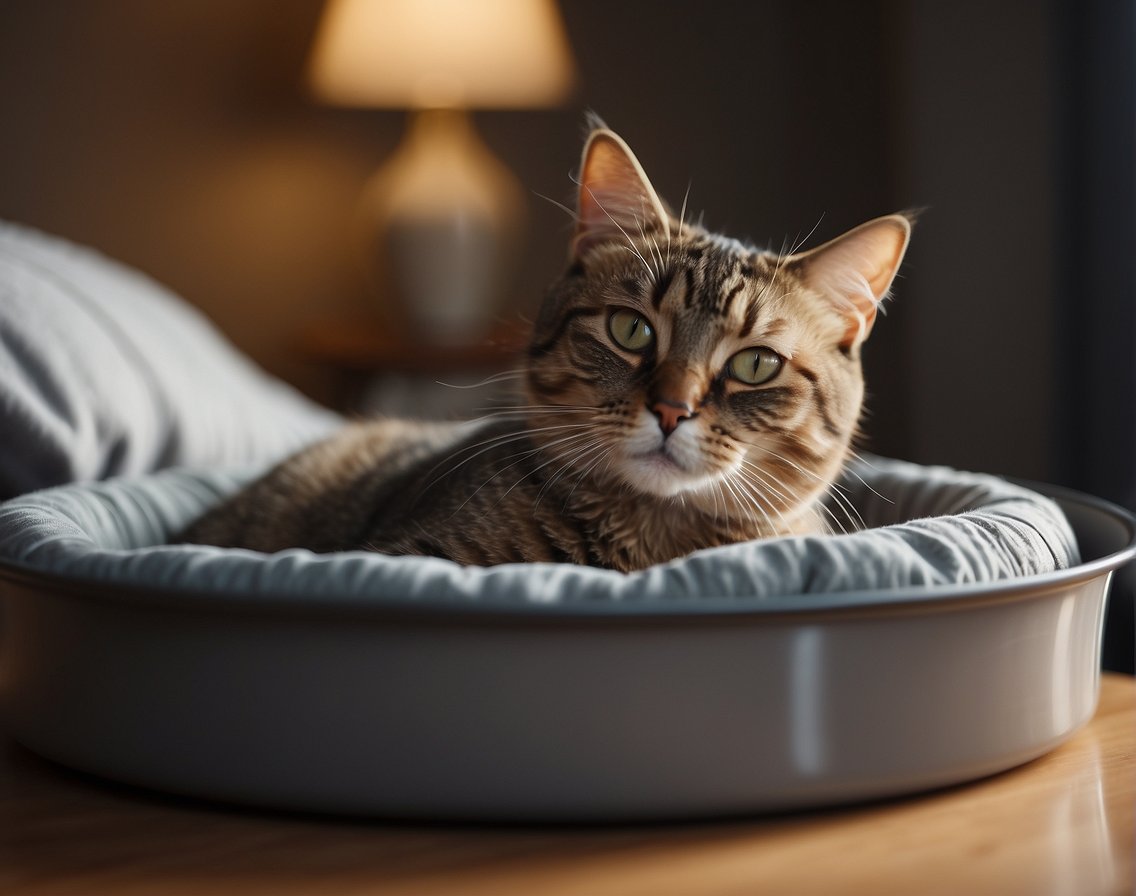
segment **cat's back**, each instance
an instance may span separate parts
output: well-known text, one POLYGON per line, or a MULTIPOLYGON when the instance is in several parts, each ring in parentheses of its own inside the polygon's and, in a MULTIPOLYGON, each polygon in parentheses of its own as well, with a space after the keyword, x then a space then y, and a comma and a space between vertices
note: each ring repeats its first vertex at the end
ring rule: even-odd
POLYGON ((410 503, 425 471, 449 457, 479 429, 475 424, 394 420, 380 420, 349 424, 331 436, 289 457, 259 479, 198 519, 179 537, 179 541, 272 552, 298 546, 321 552, 360 548, 377 510, 410 503))

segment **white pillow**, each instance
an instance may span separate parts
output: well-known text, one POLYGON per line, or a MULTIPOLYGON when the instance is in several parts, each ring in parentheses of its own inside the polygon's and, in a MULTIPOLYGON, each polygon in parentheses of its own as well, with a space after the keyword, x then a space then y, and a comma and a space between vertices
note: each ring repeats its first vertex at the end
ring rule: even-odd
POLYGON ((267 463, 330 431, 340 419, 259 370, 239 354, 202 315, 152 279, 89 250, 17 225, 0 222, 0 500, 47 486, 151 471, 174 465, 210 466, 267 463))

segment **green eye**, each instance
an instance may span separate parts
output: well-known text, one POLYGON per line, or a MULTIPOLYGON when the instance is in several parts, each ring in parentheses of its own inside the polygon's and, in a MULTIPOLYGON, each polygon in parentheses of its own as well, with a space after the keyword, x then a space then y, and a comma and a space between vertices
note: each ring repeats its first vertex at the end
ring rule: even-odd
POLYGON ((637 312, 626 309, 618 309, 611 314, 608 321, 608 329, 612 339, 620 347, 631 352, 641 352, 648 348, 654 341, 655 335, 653 329, 644 317, 637 312))
POLYGON ((728 364, 728 371, 731 376, 744 383, 751 385, 758 385, 767 382, 775 377, 781 369, 783 363, 781 357, 774 352, 766 348, 753 348, 741 351, 732 357, 728 364))

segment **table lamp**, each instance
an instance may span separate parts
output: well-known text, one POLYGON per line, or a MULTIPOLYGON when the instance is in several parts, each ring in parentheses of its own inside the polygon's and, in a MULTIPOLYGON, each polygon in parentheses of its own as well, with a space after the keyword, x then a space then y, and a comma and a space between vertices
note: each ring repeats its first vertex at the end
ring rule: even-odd
POLYGON ((411 109, 408 129, 396 151, 366 184, 361 203, 366 249, 422 340, 438 343, 470 342, 484 335, 496 318, 508 249, 519 232, 524 205, 517 180, 480 140, 467 111, 473 108, 516 108, 554 105, 567 97, 575 78, 571 56, 555 0, 328 0, 318 29, 310 58, 309 81, 318 99, 337 105, 411 109))

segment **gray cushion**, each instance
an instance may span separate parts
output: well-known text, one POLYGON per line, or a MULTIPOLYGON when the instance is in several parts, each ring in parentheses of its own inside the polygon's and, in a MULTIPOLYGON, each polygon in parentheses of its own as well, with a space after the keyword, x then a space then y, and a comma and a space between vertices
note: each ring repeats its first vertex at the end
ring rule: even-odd
POLYGON ((913 588, 932 595, 936 587, 988 582, 1063 568, 1078 563, 1076 541, 1060 509, 1050 500, 996 478, 881 459, 855 464, 843 484, 847 499, 856 505, 869 529, 845 535, 783 538, 710 549, 632 575, 562 564, 520 564, 486 568, 464 567, 436 558, 383 556, 364 552, 319 555, 300 549, 271 555, 199 546, 165 546, 164 542, 195 516, 253 475, 176 469, 139 478, 63 487, 21 497, 0 506, 0 560, 71 576, 193 591, 207 599, 247 598, 298 601, 454 602, 520 606, 692 600, 704 607, 716 599, 754 601, 805 594, 910 594, 913 588))

